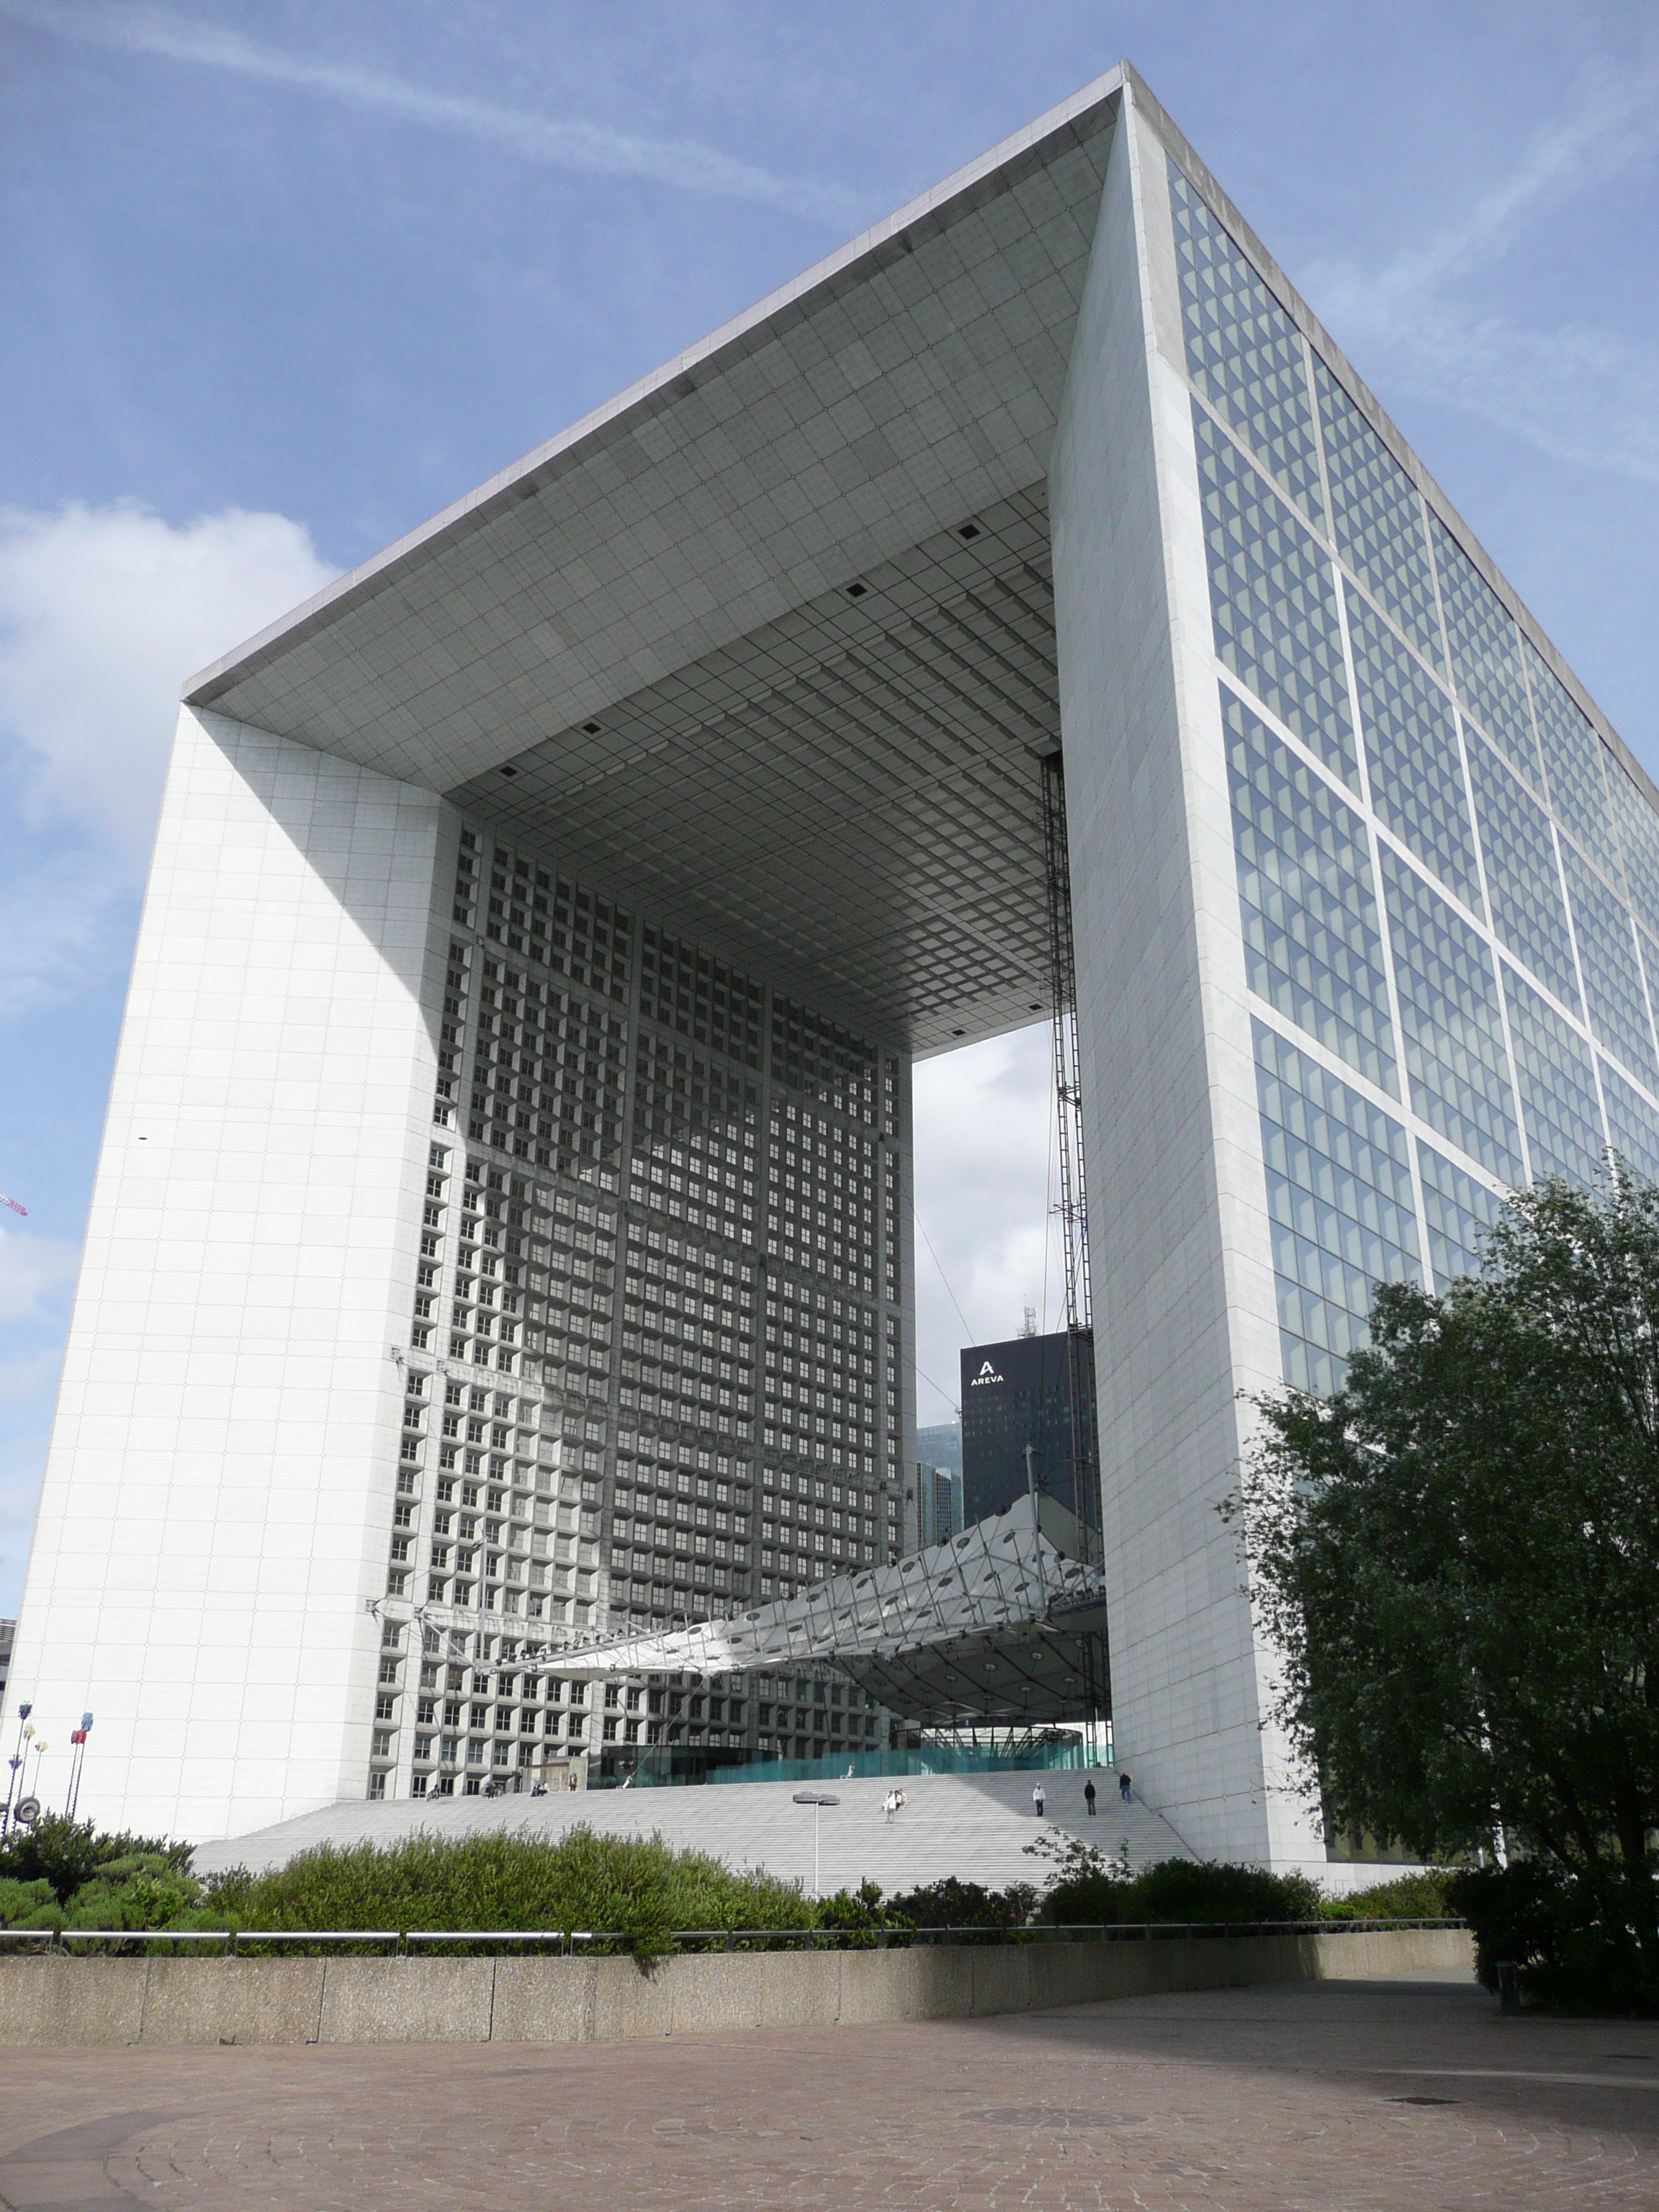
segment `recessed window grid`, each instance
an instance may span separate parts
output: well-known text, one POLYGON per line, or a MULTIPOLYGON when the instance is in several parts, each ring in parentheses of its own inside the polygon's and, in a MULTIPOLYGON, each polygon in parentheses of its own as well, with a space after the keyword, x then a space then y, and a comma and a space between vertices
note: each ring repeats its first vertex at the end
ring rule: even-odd
POLYGON ((1382 854, 1384 890, 1412 1108, 1425 1121, 1507 1182, 1517 1184, 1522 1173, 1492 950, 1485 939, 1385 844, 1382 854))
POLYGON ((1629 911, 1571 848, 1565 856, 1571 900, 1591 1027, 1598 1039, 1651 1088, 1659 1084, 1659 1069, 1629 911))
POLYGON ((1422 1279, 1418 1227, 1406 1127, 1259 1021, 1253 1022, 1267 1194, 1285 1379, 1297 1387, 1325 1395, 1340 1386, 1349 1354, 1363 1340, 1376 1283, 1422 1279))
POLYGON ((1194 400, 1193 404, 1217 655, 1349 787, 1358 789, 1358 771, 1333 568, 1305 526, 1194 400))
POLYGON ((1468 761, 1493 920, 1499 937, 1575 1012, 1581 1010, 1564 896, 1549 821, 1544 809, 1481 738, 1469 731, 1468 761))
POLYGON ((1610 1145, 1629 1169, 1646 1181, 1659 1183, 1659 1114, 1619 1070, 1602 1059, 1599 1066, 1610 1145))
POLYGON ((1482 1235, 1497 1222, 1502 1201, 1491 1188, 1419 1138, 1416 1141, 1419 1171, 1422 1187, 1430 1263, 1436 1291, 1443 1293, 1455 1279, 1480 1273, 1482 1235))
POLYGON ((1650 937, 1659 937, 1659 818, 1623 764, 1609 757, 1605 763, 1622 855, 1624 883, 1636 913, 1650 937))
POLYGON ((1229 774, 1248 980, 1254 993, 1381 1086, 1399 1091, 1374 882, 1364 823, 1331 788, 1225 686, 1221 706, 1228 732, 1229 774))
POLYGON ((588 989, 618 1000, 627 998, 632 924, 628 912, 572 884, 526 854, 498 842, 494 850, 482 927, 486 937, 543 964, 588 989))
POLYGON ((1437 669, 1444 665, 1423 505, 1417 489, 1363 414, 1316 355, 1314 363, 1336 544, 1349 568, 1371 591, 1408 638, 1437 669))
POLYGON ((1448 887, 1479 914, 1481 902, 1474 836, 1450 699, 1358 593, 1348 593, 1351 641, 1373 805, 1380 817, 1448 887))
POLYGON ((1194 382, 1247 441, 1310 518, 1323 526, 1324 512, 1304 348, 1297 325, 1172 160, 1168 171, 1188 368, 1194 382))
POLYGON ((1482 724, 1514 765, 1522 769, 1535 787, 1541 787, 1537 755, 1522 671, 1518 635, 1515 623, 1461 546, 1437 515, 1431 526, 1455 685, 1461 700, 1482 724))
POLYGON ((1588 1187, 1601 1160, 1603 1138, 1590 1048, 1586 1040, 1516 971, 1503 963, 1503 979, 1530 1167, 1534 1180, 1557 1175, 1588 1187))
POLYGON ((1551 800, 1558 819, 1616 885, 1619 880, 1619 859, 1607 787, 1601 741, 1528 639, 1524 647, 1536 727, 1541 745, 1551 800))
POLYGON ((762 1026, 764 1017, 764 993, 761 983, 665 932, 647 927, 643 933, 641 956, 641 1012, 757 1070, 760 1065, 762 1026))

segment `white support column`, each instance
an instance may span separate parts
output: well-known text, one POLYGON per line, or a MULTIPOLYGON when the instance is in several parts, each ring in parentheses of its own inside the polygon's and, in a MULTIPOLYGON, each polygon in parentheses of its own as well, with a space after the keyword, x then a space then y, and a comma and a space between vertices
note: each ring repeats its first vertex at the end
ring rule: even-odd
POLYGON ((186 710, 180 717, 118 1051, 11 1680, 58 1748, 84 1707, 94 1711, 82 1810, 194 1838, 239 1832, 366 1791, 380 1628, 365 1607, 385 1590, 406 1340, 428 1146, 447 928, 434 919, 434 875, 454 831, 436 797, 260 730, 186 710))
POLYGON ((1163 149, 1126 93, 1107 179, 1050 477, 1089 1194, 1115 1736, 1137 1788, 1200 1854, 1277 1863, 1322 1860, 1272 1732, 1262 1732, 1272 1672, 1243 1593, 1234 1534, 1215 1510, 1236 1484, 1244 1416, 1237 1392, 1278 1387, 1280 1370, 1254 1068, 1197 473, 1185 383, 1163 149))

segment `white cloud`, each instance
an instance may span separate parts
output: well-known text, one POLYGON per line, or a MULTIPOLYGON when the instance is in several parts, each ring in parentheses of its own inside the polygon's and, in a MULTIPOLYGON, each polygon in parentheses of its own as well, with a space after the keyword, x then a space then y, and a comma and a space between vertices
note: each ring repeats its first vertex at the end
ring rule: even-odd
POLYGON ((0 1320, 17 1321, 38 1313, 47 1301, 73 1283, 79 1256, 79 1246, 67 1240, 40 1236, 24 1230, 0 1226, 0 1320))
POLYGON ((63 1356, 63 1346, 57 1344, 41 1346, 34 1353, 0 1361, 0 1407, 40 1402, 55 1389, 63 1356))
MULTIPOLYGON (((319 557, 303 526, 281 515, 232 510, 174 526, 136 504, 70 506, 53 514, 0 508, 0 731, 24 751, 19 800, 26 821, 37 830, 68 823, 111 848, 122 873, 131 878, 148 858, 181 684, 188 675, 316 591, 335 574, 319 557)), ((14 880, 14 895, 36 895, 14 880)))
POLYGON ((1595 87, 1571 112, 1540 130, 1512 169, 1476 199, 1463 217, 1375 269, 1341 258, 1321 261, 1306 270, 1301 287, 1346 348, 1407 390, 1475 414, 1552 456, 1647 482, 1659 481, 1659 350, 1579 321, 1540 329, 1474 302, 1472 286, 1499 266, 1552 210, 1594 187, 1634 176, 1659 153, 1659 74, 1644 69, 1618 83, 1595 87))
POLYGON ((311 60, 258 42, 235 31, 149 7, 78 6, 71 12, 21 0, 4 0, 0 13, 82 42, 204 66, 331 100, 357 109, 387 113, 450 135, 471 138, 523 160, 581 173, 624 176, 757 203, 816 219, 850 225, 860 213, 856 197, 840 186, 774 173, 690 140, 647 138, 585 118, 549 118, 476 98, 436 92, 376 69, 311 60))
POLYGON ((1063 1323, 1063 1286, 1048 1212, 1052 1170, 1050 1031, 1045 1024, 921 1063, 915 1073, 916 1212, 937 1255, 938 1266, 919 1232, 916 1241, 918 1419, 922 1426, 953 1419, 959 1387, 958 1352, 969 1343, 1004 1340, 1017 1334, 1026 1304, 1037 1308, 1039 1327, 1063 1323))

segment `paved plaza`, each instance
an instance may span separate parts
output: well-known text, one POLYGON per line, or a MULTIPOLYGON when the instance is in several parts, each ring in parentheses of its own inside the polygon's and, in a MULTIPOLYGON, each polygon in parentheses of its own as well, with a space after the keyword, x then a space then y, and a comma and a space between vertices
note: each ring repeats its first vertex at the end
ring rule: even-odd
POLYGON ((991 2020, 605 2045, 8 2051, 0 2123, 0 2203, 20 2212, 130 2212, 131 2206, 354 2212, 422 2207, 698 2211, 702 2207, 1132 2208, 1620 2208, 1659 2204, 1659 2026, 1505 2019, 1473 1986, 1430 1981, 1252 1990, 1133 2001, 991 2020))

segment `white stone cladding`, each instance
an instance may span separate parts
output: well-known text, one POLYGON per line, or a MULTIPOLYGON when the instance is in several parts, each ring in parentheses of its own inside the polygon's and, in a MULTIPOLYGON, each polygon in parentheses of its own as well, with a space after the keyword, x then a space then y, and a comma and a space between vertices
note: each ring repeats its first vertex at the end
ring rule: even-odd
POLYGON ((1236 1392, 1278 1386, 1279 1361, 1234 858, 1188 398, 1166 349, 1180 343, 1161 145, 1126 106, 1110 163, 1050 479, 1078 968, 1115 1737, 1136 1784, 1201 1854, 1252 1859, 1323 1858, 1262 1725, 1267 1661, 1255 1636, 1235 1539, 1217 1510, 1236 1485, 1242 1425, 1236 1392))
POLYGON ((429 1127, 434 1050, 428 992, 432 881, 444 813, 437 798, 289 741, 186 709, 180 716, 126 1006, 19 1632, 14 1680, 27 1680, 45 1734, 88 1708, 96 1715, 88 1802, 144 1832, 217 1834, 362 1790, 379 1633, 363 1603, 383 1591, 401 1382, 388 1349, 405 1331, 429 1127))

